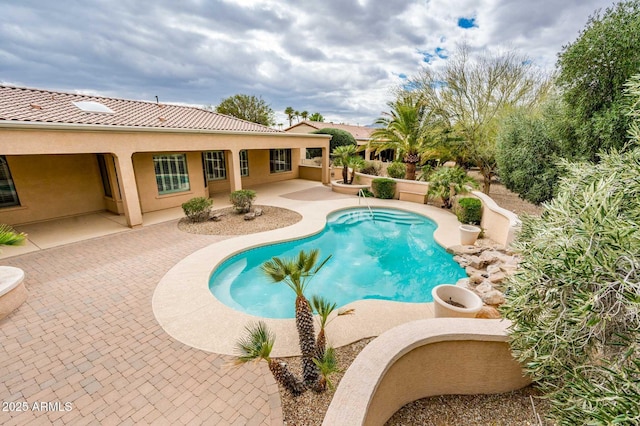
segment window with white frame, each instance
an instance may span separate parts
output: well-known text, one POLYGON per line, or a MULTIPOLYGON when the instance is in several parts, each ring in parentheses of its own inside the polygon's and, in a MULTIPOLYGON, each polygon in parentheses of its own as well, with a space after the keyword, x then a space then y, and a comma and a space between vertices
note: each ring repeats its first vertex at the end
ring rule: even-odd
POLYGON ((291 171, 292 168, 291 163, 291 149, 270 149, 270 169, 271 173, 277 173, 282 172, 291 171))
POLYGON ((208 151, 203 153, 207 180, 221 180, 226 179, 226 165, 224 151, 208 151))
POLYGON ((4 155, 0 155, 0 208, 2 207, 19 206, 20 204, 8 164, 4 155))
POLYGON ((187 168, 186 154, 168 154, 166 155, 154 155, 153 158, 156 178, 159 194, 166 194, 178 192, 182 192, 190 190, 189 178, 187 168))
POLYGON ((241 176, 244 177, 249 176, 249 168, 248 155, 248 151, 246 150, 241 150, 239 154, 240 160, 240 166, 241 176))

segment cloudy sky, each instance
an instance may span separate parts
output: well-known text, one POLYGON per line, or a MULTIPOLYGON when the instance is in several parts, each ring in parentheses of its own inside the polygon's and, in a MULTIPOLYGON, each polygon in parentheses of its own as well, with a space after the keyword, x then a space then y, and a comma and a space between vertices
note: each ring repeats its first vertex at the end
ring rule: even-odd
POLYGON ((300 111, 319 112, 329 121, 364 125, 372 123, 386 107, 390 89, 425 66, 440 67, 459 42, 466 40, 474 49, 515 49, 531 58, 539 66, 553 71, 557 55, 563 45, 575 40, 594 10, 612 5, 612 0, 393 0, 153 0, 0 0, 0 82, 12 85, 144 100, 155 100, 200 105, 216 105, 225 97, 240 93, 260 96, 277 112, 277 122, 288 124, 283 112, 288 105, 300 111))

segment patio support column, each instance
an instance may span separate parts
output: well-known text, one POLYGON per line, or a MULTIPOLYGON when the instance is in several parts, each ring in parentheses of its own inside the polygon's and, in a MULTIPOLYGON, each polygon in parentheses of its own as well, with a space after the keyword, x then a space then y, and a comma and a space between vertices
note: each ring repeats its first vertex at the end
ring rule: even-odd
POLYGON ((123 203, 125 218, 129 227, 134 228, 142 226, 142 215, 140 205, 139 196, 136 183, 132 157, 132 153, 114 153, 116 169, 120 186, 120 191, 123 203))
POLYGON ((371 161, 371 154, 373 150, 370 148, 366 148, 365 151, 365 160, 367 161, 371 161))
POLYGON ((230 188, 231 192, 242 189, 239 150, 235 149, 227 151, 228 176, 230 183, 230 188))
POLYGON ((329 184, 330 182, 329 156, 329 151, 328 147, 323 147, 322 150, 322 183, 325 184, 329 184))

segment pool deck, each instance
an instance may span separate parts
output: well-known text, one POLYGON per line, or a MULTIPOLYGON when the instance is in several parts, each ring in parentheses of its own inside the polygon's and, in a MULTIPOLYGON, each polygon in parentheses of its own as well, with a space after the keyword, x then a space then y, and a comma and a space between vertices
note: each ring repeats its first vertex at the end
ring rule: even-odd
MULTIPOLYGON (((25 272, 25 283, 30 294, 28 300, 0 323, 0 402, 14 402, 13 411, 0 411, 0 423, 4 425, 42 424, 167 424, 282 425, 283 419, 278 388, 265 363, 251 364, 236 368, 228 367, 232 358, 223 352, 201 350, 170 337, 156 319, 156 304, 164 282, 184 260, 212 254, 211 245, 228 253, 235 251, 242 241, 252 244, 316 232, 323 226, 327 211, 358 204, 356 198, 333 193, 326 187, 311 181, 295 180, 253 188, 258 191, 258 203, 276 205, 303 212, 305 220, 291 227, 247 237, 195 235, 178 231, 176 224, 178 213, 171 211, 147 216, 143 228, 131 230, 119 224, 116 217, 82 217, 18 227, 27 232, 32 242, 28 253, 12 251, 18 247, 3 248, 3 264, 22 268, 25 272), (61 410, 36 411, 32 407, 43 402, 60 403, 61 410), (17 411, 15 403, 28 404, 28 411, 17 411), (71 411, 64 411, 64 402, 71 402, 71 411)), ((376 310, 375 305, 358 307, 356 315, 337 319, 328 331, 331 339, 349 341, 353 321, 367 316, 367 309, 376 310)), ((376 204, 422 212, 457 226, 454 216, 447 212, 417 204, 376 200, 376 204)), ((381 307, 384 311, 370 314, 378 321, 367 325, 367 335, 378 334, 377 328, 389 328, 385 323, 407 321, 403 311, 381 307)), ((457 231, 446 224, 437 230, 436 238, 445 245, 457 244, 457 231)), ((216 198, 215 207, 223 207, 227 200, 216 198)), ((212 267, 212 259, 207 257, 207 275, 212 267)), ((229 343, 238 337, 227 332, 229 343)), ((208 335, 208 340, 221 340, 219 336, 208 335)), ((203 332, 199 332, 200 339, 207 340, 203 332)), ((423 318, 431 313, 425 309, 423 318)))

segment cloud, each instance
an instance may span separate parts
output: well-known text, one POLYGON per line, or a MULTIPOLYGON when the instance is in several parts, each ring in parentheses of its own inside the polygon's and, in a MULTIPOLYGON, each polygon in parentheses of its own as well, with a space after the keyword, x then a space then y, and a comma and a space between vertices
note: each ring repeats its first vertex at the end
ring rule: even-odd
POLYGON ((552 68, 561 46, 573 40, 596 8, 609 5, 606 0, 517 2, 501 0, 338 0, 289 2, 282 0, 198 0, 139 2, 116 2, 65 0, 53 2, 23 0, 5 4, 0 19, 0 79, 19 85, 46 89, 71 91, 82 89, 109 96, 154 100, 156 95, 165 101, 198 104, 216 104, 225 97, 240 93, 262 96, 282 118, 285 106, 322 114, 333 121, 365 124, 374 121, 386 107, 391 91, 423 66, 441 66, 459 41, 466 39, 476 49, 514 47, 542 66, 552 68))

